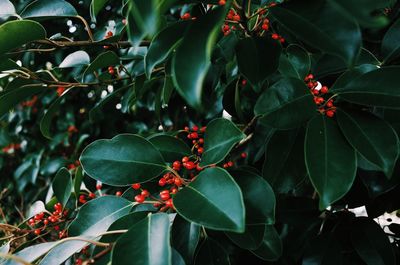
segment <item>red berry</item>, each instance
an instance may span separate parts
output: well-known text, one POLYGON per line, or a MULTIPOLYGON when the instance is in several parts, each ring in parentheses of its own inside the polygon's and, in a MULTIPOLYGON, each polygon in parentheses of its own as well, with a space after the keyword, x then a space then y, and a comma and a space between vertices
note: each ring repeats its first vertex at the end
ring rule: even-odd
POLYGON ((184 130, 188 132, 190 130, 188 126, 186 126, 185 125, 184 130))
POLYGON ((115 70, 113 69, 109 69, 108 71, 110 75, 114 75, 115 74, 115 70))
POLYGON ((134 198, 136 202, 141 203, 143 203, 145 201, 145 197, 142 195, 136 195, 134 198))
POLYGON ((197 166, 193 163, 195 162, 190 161, 186 163, 184 163, 184 167, 189 170, 193 169, 197 166))
POLYGON ((230 161, 227 163, 228 167, 232 167, 234 163, 232 162, 234 161, 230 161))
POLYGON ((241 155, 242 158, 246 158, 247 157, 247 153, 246 152, 242 152, 241 155))
POLYGON ((192 128, 192 131, 198 131, 199 127, 198 129, 198 126, 194 125, 192 128))
POLYGON ((331 117, 333 117, 335 113, 334 112, 333 110, 328 110, 325 112, 326 116, 331 117))
POLYGON ((102 184, 100 183, 101 184, 97 184, 96 187, 97 190, 101 190, 102 188, 102 184))
POLYGON ((201 137, 198 141, 199 144, 203 144, 204 143, 204 139, 202 138, 201 137))
POLYGON ((54 225, 54 230, 57 231, 61 228, 57 225, 55 227, 54 225))
POLYGON ((50 222, 46 219, 43 221, 44 225, 46 225, 50 222))
POLYGON ((237 14, 233 16, 233 20, 236 21, 240 21, 241 17, 237 14))
POLYGON ((206 130, 206 126, 203 126, 200 130, 201 133, 204 133, 206 130))
POLYGON ((116 196, 121 196, 122 194, 122 192, 121 191, 117 191, 116 194, 116 196))
POLYGON ((279 35, 275 33, 271 35, 271 38, 276 40, 279 39, 279 35))
POLYGON ((269 27, 269 25, 267 24, 263 24, 262 27, 263 30, 268 31, 269 27))
POLYGON ((176 194, 178 191, 179 190, 175 187, 174 187, 170 189, 171 193, 172 194, 176 194))
POLYGON ((39 229, 35 229, 34 232, 34 234, 38 236, 39 235, 41 234, 41 230, 39 229))
POLYGON ((320 90, 321 93, 324 94, 328 93, 328 87, 324 86, 322 86, 320 90))
POLYGON ((181 166, 181 162, 179 161, 174 161, 172 166, 173 166, 174 169, 179 169, 181 166))
POLYGON ((159 186, 165 186, 167 181, 166 180, 165 178, 161 178, 158 183, 159 186))
POLYGON ((189 161, 189 157, 186 156, 182 158, 182 162, 185 163, 189 161))
POLYGON ((226 4, 226 0, 219 0, 218 4, 221 5, 221 6, 226 4))
POLYGON ((182 15, 181 18, 181 19, 185 20, 190 19, 191 16, 190 13, 186 13, 182 15))
POLYGON ((170 199, 170 192, 168 190, 164 190, 160 192, 160 198, 165 201, 169 199, 170 199))
POLYGON ((141 185, 140 183, 135 183, 130 186, 135 190, 136 190, 140 189, 141 185))
POLYGON ((333 107, 333 102, 330 100, 329 100, 326 105, 326 107, 330 108, 333 107))
POLYGON ((175 179, 174 177, 174 184, 179 187, 180 186, 182 185, 182 180, 180 178, 176 177, 175 179))
POLYGON ((167 207, 172 208, 173 208, 173 203, 172 199, 170 199, 166 201, 165 204, 167 207))
POLYGON ((149 191, 144 189, 143 189, 141 193, 142 196, 147 197, 150 195, 149 191))
POLYGON ((199 147, 197 151, 198 151, 199 154, 202 154, 204 151, 205 150, 201 147, 199 147))
POLYGON ((95 194, 91 192, 91 194, 90 192, 88 196, 90 196, 88 197, 92 199, 96 197, 96 195, 95 194))
POLYGON ((190 138, 193 139, 197 139, 199 137, 197 132, 194 132, 190 134, 190 138))

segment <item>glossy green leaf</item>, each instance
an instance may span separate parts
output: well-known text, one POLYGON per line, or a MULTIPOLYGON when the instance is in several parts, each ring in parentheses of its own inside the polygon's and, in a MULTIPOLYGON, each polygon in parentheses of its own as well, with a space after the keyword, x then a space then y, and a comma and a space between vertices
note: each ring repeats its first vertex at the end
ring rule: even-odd
POLYGON ((0 92, 0 117, 1 117, 23 100, 27 99, 35 95, 39 94, 49 88, 41 86, 32 86, 26 85, 28 86, 23 86, 2 94, 0 92))
POLYGON ((129 1, 128 4, 129 7, 127 15, 127 29, 129 41, 136 47, 137 47, 142 39, 147 36, 151 37, 156 34, 159 26, 160 20, 160 5, 159 1, 155 0, 137 0, 133 1, 129 1))
POLYGON ((236 56, 239 69, 242 75, 254 86, 260 87, 265 80, 278 69, 279 62, 279 58, 281 51, 281 46, 279 42, 268 37, 264 37, 262 38, 245 38, 239 41, 236 45, 236 56))
POLYGON ((263 240, 265 228, 266 225, 263 224, 259 225, 261 224, 257 225, 246 225, 246 227, 244 233, 240 233, 226 232, 227 237, 233 242, 241 248, 251 250, 256 250, 261 244, 263 240))
POLYGON ((148 138, 149 143, 150 142, 159 150, 163 157, 165 161, 169 162, 173 162, 176 160, 181 160, 183 156, 190 156, 191 154, 191 150, 187 144, 181 140, 175 137, 167 135, 156 135, 148 138))
POLYGON ((172 76, 177 90, 189 105, 197 109, 201 109, 201 100, 204 81, 208 70, 211 64, 210 60, 212 51, 215 43, 220 32, 220 28, 226 13, 226 7, 219 7, 209 12, 205 15, 195 20, 185 34, 182 42, 172 59, 172 76), (196 54, 192 52, 196 50, 196 54))
POLYGON ((246 210, 246 224, 250 225, 259 224, 274 224, 275 220, 275 208, 276 202, 274 193, 270 185, 260 176, 252 172, 245 170, 238 170, 232 171, 232 175, 237 183, 241 189, 243 196, 245 206, 246 210))
POLYGON ((358 217, 355 221, 351 229, 351 240, 354 247, 358 254, 367 265, 393 265, 397 264, 394 252, 388 237, 383 230, 374 220, 364 217, 358 217))
POLYGON ((61 168, 57 173, 52 183, 52 187, 55 195, 58 201, 59 202, 64 206, 65 206, 69 199, 71 194, 72 188, 72 178, 70 172, 65 168, 61 168))
POLYGON ((276 131, 267 144, 265 154, 265 159, 262 170, 263 176, 271 185, 277 193, 288 193, 299 185, 305 178, 307 174, 304 159, 304 134, 297 129, 293 130, 284 130, 276 131))
POLYGON ((329 90, 332 94, 338 90, 340 91, 341 88, 346 87, 346 85, 355 79, 368 72, 378 69, 379 68, 375 65, 369 64, 365 64, 358 66, 348 70, 338 77, 333 85, 329 90))
POLYGON ((346 140, 337 125, 332 119, 322 115, 318 115, 308 122, 305 141, 305 160, 310 179, 320 198, 319 206, 321 210, 324 209, 344 196, 350 189, 354 181, 356 173, 356 152, 346 140))
POLYGON ((149 79, 153 70, 156 65, 164 61, 169 55, 179 44, 183 37, 185 31, 190 23, 189 21, 181 21, 173 24, 167 27, 158 33, 153 39, 151 43, 145 56, 145 68, 146 75, 149 79))
MULTIPOLYGON (((47 243, 42 243, 30 246, 12 254, 23 259, 28 262, 33 262, 46 253, 52 248, 54 247, 54 245, 58 242, 45 242, 47 243)), ((10 259, 6 261, 4 265, 20 265, 22 264, 13 260, 10 259)))
POLYGON ((8 17, 16 14, 16 11, 14 5, 8 0, 2 0, 0 3, 0 18, 8 18, 8 17))
MULTIPOLYGON (((79 211, 76 217, 69 226, 68 230, 68 234, 71 238, 77 236, 90 239, 95 239, 109 228, 112 223, 129 213, 133 205, 133 203, 123 198, 109 195, 107 196, 103 196, 90 201, 83 205, 79 211)), ((68 241, 56 246, 41 260, 40 265, 49 265, 60 264, 88 244, 86 241, 74 240, 72 241, 68 241)))
POLYGON ((77 51, 75 52, 74 52, 65 57, 64 59, 58 67, 61 68, 66 68, 82 66, 87 65, 90 63, 90 58, 88 54, 84 51, 77 51))
POLYGON ((381 45, 381 51, 384 57, 386 62, 398 57, 400 54, 400 45, 398 40, 400 39, 400 19, 397 19, 391 26, 385 34, 381 45))
POLYGON ((333 232, 319 235, 308 242, 305 251, 303 260, 302 265, 332 265, 343 264, 343 258, 341 246, 338 240, 333 232))
POLYGON ((363 156, 372 163, 376 165, 389 177, 391 176, 397 159, 399 155, 399 140, 396 133, 389 123, 367 112, 346 111, 338 109, 337 114, 337 119, 341 130, 350 144, 363 156))
POLYGON ((164 213, 160 213, 158 214, 150 214, 148 217, 132 226, 125 234, 118 239, 113 248, 111 256, 112 256, 112 264, 119 265, 131 264, 133 260, 136 265, 171 265, 171 249, 169 243, 169 229, 170 225, 168 215, 164 213))
POLYGON ((76 10, 69 2, 62 0, 36 0, 29 3, 20 14, 22 18, 35 18, 56 17, 74 17, 78 15, 76 10))
POLYGON ((400 109, 400 90, 398 86, 398 77, 400 74, 400 66, 391 66, 389 67, 383 67, 373 71, 370 71, 352 80, 343 88, 338 88, 335 92, 341 98, 347 101, 365 105, 400 109))
POLYGON ((160 152, 148 141, 140 136, 128 134, 121 134, 109 140, 97 140, 86 147, 82 153, 80 159, 84 171, 91 177, 104 183, 111 185, 127 185, 138 182, 145 182, 159 175, 166 167, 165 163, 160 152))
MULTIPOLYGON (((117 220, 109 227, 108 231, 112 231, 130 229, 132 226, 141 221, 147 217, 148 213, 144 211, 140 212, 132 212, 122 217, 117 220)), ((101 241, 102 242, 114 242, 124 234, 110 234, 102 236, 101 241)))
POLYGON ((224 265, 230 265, 229 255, 226 251, 219 243, 214 240, 210 238, 207 238, 202 244, 199 249, 197 255, 196 255, 194 264, 197 265, 209 265, 213 264, 224 265))
POLYGON ((273 225, 266 225, 265 228, 263 240, 260 246, 255 250, 251 250, 252 254, 253 253, 260 258, 267 261, 275 261, 279 259, 279 258, 282 254, 282 243, 278 233, 273 225))
POLYGON ((92 21, 96 22, 96 17, 100 11, 104 8, 105 4, 109 1, 107 0, 92 0, 90 4, 90 16, 92 21))
POLYGON ((172 265, 186 265, 186 264, 183 258, 176 250, 172 248, 171 251, 172 249, 172 265))
POLYGON ((120 60, 118 56, 112 51, 108 51, 103 53, 102 53, 95 58, 95 59, 85 70, 82 77, 82 83, 86 80, 89 75, 91 75, 98 70, 102 68, 106 68, 110 66, 116 67, 120 64, 120 60))
POLYGON ((311 94, 302 80, 291 78, 284 78, 271 86, 259 97, 255 106, 254 111, 256 115, 263 115, 262 120, 264 122, 272 127, 280 129, 289 129, 298 127, 309 120, 316 112, 316 107, 311 94))
POLYGON ((200 239, 200 226, 194 223, 185 220, 181 216, 177 215, 174 220, 172 227, 171 236, 171 244, 180 254, 183 258, 187 264, 192 264, 195 252, 200 239))
POLYGON ((348 18, 352 20, 355 19, 360 25, 371 28, 379 28, 383 27, 389 23, 388 19, 381 10, 391 5, 392 0, 383 0, 379 1, 373 0, 353 1, 343 0, 329 0, 332 5, 340 12, 348 18))
POLYGON ((272 16, 286 29, 300 39, 310 45, 324 52, 332 54, 340 57, 349 65, 354 63, 361 47, 361 32, 358 25, 353 19, 349 19, 341 12, 335 9, 329 1, 309 0, 301 0, 277 6, 271 9, 272 16))
POLYGON ((55 116, 56 115, 65 96, 70 90, 71 89, 68 89, 52 103, 48 109, 43 116, 40 122, 40 128, 42 135, 49 139, 51 139, 52 138, 50 130, 51 129, 52 121, 55 116))
POLYGON ((279 72, 283 75, 287 77, 291 77, 296 78, 303 80, 308 73, 310 73, 311 64, 311 60, 309 55, 306 50, 304 50, 301 46, 295 45, 290 45, 286 48, 286 52, 281 54, 279 61, 279 72))
POLYGON ((177 212, 186 219, 212 229, 218 230, 240 232, 244 232, 245 218, 245 211, 242 192, 239 187, 226 170, 219 168, 207 168, 200 173, 193 182, 183 189, 178 192, 174 197, 173 202, 177 212))
POLYGON ((219 118, 210 122, 207 126, 204 139, 204 152, 200 164, 201 167, 221 162, 228 154, 236 144, 245 138, 245 134, 238 129, 235 124, 228 120, 223 118, 219 118))
POLYGON ((13 20, 15 21, 10 21, 0 25, 0 39, 5 40, 0 42, 0 56, 7 52, 30 42, 46 38, 46 32, 44 28, 38 23, 33 21, 27 20, 13 20))

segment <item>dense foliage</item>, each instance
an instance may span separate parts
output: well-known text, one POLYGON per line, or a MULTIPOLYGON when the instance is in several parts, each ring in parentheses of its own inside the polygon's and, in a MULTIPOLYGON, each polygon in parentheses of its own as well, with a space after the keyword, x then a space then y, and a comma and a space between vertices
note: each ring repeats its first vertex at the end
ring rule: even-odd
POLYGON ((282 264, 345 264, 396 265, 399 260, 400 223, 381 227, 374 219, 386 213, 396 213, 400 208, 400 144, 400 3, 393 0, 302 0, 280 1, 256 0, 103 0, 81 1, 48 0, 0 0, 0 264, 133 264, 137 265, 282 264), (354 208, 365 206, 367 216, 359 216, 354 208))

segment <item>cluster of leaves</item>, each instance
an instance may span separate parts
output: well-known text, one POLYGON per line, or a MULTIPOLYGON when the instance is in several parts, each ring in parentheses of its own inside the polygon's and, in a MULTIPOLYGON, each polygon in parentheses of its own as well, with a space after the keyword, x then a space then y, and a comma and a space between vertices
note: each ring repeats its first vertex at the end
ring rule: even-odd
POLYGON ((165 265, 197 264, 285 264, 395 264, 399 257, 399 224, 393 224, 383 229, 373 220, 384 213, 399 210, 400 170, 399 154, 400 112, 400 42, 400 4, 396 1, 311 0, 281 1, 255 0, 131 0, 115 1, 97 0, 76 2, 60 0, 12 1, 0 0, 0 143, 1 231, 0 264, 114 264, 165 265), (356 216, 351 209, 365 205, 368 217, 356 216))

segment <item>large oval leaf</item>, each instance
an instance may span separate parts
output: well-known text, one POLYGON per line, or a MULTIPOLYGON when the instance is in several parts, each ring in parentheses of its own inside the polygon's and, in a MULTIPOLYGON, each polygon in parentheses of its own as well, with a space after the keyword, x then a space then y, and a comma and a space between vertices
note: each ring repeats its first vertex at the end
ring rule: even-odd
POLYGON ((155 66, 165 60, 182 39, 185 31, 191 21, 181 21, 173 24, 167 27, 158 33, 152 40, 147 53, 145 56, 145 69, 146 75, 149 79, 151 77, 151 73, 155 66))
POLYGON ((281 46, 278 41, 273 40, 270 38, 264 37, 262 38, 245 38, 239 41, 235 47, 236 51, 236 55, 238 66, 240 71, 250 83, 254 86, 260 87, 267 77, 272 74, 277 70, 279 63, 279 58, 281 51, 281 46))
POLYGON ((71 194, 72 188, 72 178, 70 172, 65 168, 61 168, 57 173, 53 181, 52 186, 55 195, 58 201, 59 202, 64 206, 65 206, 71 194))
POLYGON ((400 66, 391 66, 389 67, 383 67, 373 71, 370 71, 354 79, 343 88, 335 90, 335 93, 339 94, 340 98, 350 102, 366 105, 400 109, 400 89, 398 85, 398 77, 400 74, 400 66))
POLYGON ((33 41, 42 39, 46 38, 46 32, 44 28, 38 23, 33 21, 27 20, 18 20, 14 21, 10 21, 0 25, 0 39, 8 41, 0 41, 0 55, 1 55, 11 50, 28 43, 33 41))
POLYGON ((382 39, 381 50, 382 53, 385 57, 385 61, 387 62, 399 56, 400 54, 400 44, 398 40, 399 40, 400 36, 400 19, 398 19, 389 29, 384 36, 383 41, 382 39))
POLYGON ((310 179, 313 185, 320 197, 319 207, 322 210, 341 198, 350 190, 356 175, 356 152, 349 144, 344 137, 336 124, 332 119, 322 115, 318 115, 308 123, 307 128, 305 142, 305 160, 310 179))
POLYGON ((69 3, 63 0, 36 0, 29 3, 21 13, 21 17, 26 18, 36 18, 57 17, 73 17, 78 15, 76 9, 69 3))
POLYGON ((232 122, 226 119, 220 118, 212 121, 208 124, 206 129, 204 141, 204 151, 200 165, 203 167, 209 165, 218 163, 222 161, 231 150, 235 144, 245 138, 245 134, 240 131, 232 122))
POLYGON ((119 265, 131 264, 133 260, 135 265, 171 265, 171 249, 169 243, 169 234, 170 222, 167 214, 163 213, 151 214, 146 218, 132 226, 125 234, 118 239, 113 248, 111 256, 112 256, 112 264, 119 265))
POLYGON ((198 244, 200 239, 200 226, 192 222, 189 222, 182 218, 181 216, 177 215, 174 220, 172 227, 171 236, 171 244, 181 255, 184 259, 187 264, 191 264, 198 244))
POLYGON ((393 128, 385 121, 371 114, 366 112, 344 111, 339 109, 337 112, 337 118, 339 126, 349 143, 363 156, 368 160, 379 167, 389 178, 391 176, 397 159, 399 155, 399 140, 397 135, 393 128))
POLYGON ((0 4, 0 18, 8 18, 8 17, 16 14, 16 11, 14 5, 8 0, 2 0, 0 4))
POLYGON ((156 135, 148 138, 148 141, 152 143, 161 153, 166 162, 173 162, 176 160, 181 160, 183 156, 190 156, 191 154, 191 150, 187 144, 181 140, 175 137, 167 135, 156 135))
MULTIPOLYGON (((73 220, 68 229, 68 235, 73 237, 78 236, 89 239, 94 239, 103 233, 106 232, 110 225, 120 218, 128 214, 131 210, 133 203, 123 198, 114 196, 103 196, 90 201, 82 206, 75 220, 73 220)), ((60 264, 62 263, 76 252, 83 248, 88 242, 77 240, 75 241, 68 241, 58 245, 51 249, 47 255, 40 262, 41 265, 49 265, 60 264)))
POLYGON ((393 265, 397 264, 394 252, 388 237, 380 226, 376 222, 371 219, 365 217, 357 218, 351 228, 351 240, 354 247, 357 252, 364 262, 368 265, 393 265))
MULTIPOLYGON (((46 253, 52 248, 54 247, 57 242, 45 242, 47 243, 42 243, 30 246, 12 254, 28 262, 33 262, 42 256, 46 253)), ((22 264, 18 262, 10 259, 3 264, 6 265, 20 265, 22 264)))
POLYGON ((259 98, 254 108, 255 115, 263 115, 262 120, 267 124, 275 128, 284 129, 289 129, 298 127, 302 124, 310 119, 316 112, 316 106, 313 100, 313 97, 305 85, 303 81, 293 78, 284 78, 279 81, 267 89, 259 98))
POLYGON ((285 53, 282 53, 279 60, 279 72, 283 75, 289 77, 297 78, 303 80, 306 75, 310 72, 311 64, 311 60, 309 55, 306 50, 304 50, 301 46, 297 45, 289 45, 286 49, 285 53))
POLYGON ((77 51, 75 52, 74 52, 65 57, 64 60, 60 63, 59 68, 66 68, 82 66, 87 65, 90 63, 90 58, 88 54, 84 51, 77 51))
POLYGON ((329 1, 311 0, 303 0, 299 1, 292 1, 286 4, 280 5, 271 9, 272 16, 285 28, 290 32, 302 40, 323 52, 329 53, 337 56, 341 58, 349 65, 354 63, 361 47, 361 32, 359 26, 353 19, 349 19, 340 12, 335 9, 329 1))
POLYGON ((201 110, 201 100, 204 80, 211 64, 210 60, 212 51, 218 35, 220 31, 220 26, 224 19, 227 8, 225 7, 218 7, 207 14, 195 20, 187 31, 181 44, 177 50, 172 61, 172 76, 177 90, 190 106, 201 110))
POLYGON ((246 227, 244 233, 242 233, 226 232, 227 237, 232 240, 235 244, 244 249, 252 250, 256 250, 261 244, 263 240, 264 233, 266 224, 265 226, 264 224, 258 225, 247 225, 246 223, 246 227))
POLYGON ((273 225, 267 225, 265 228, 263 240, 261 244, 256 250, 252 250, 253 253, 260 258, 267 261, 276 261, 282 254, 282 243, 278 233, 273 225))
POLYGON ((148 141, 140 136, 128 134, 123 134, 115 137, 110 140, 97 140, 85 148, 81 155, 80 160, 84 171, 90 176, 95 179, 111 185, 127 185, 138 182, 145 182, 157 176, 166 169, 165 163, 159 151, 148 141))
POLYGON ((207 168, 200 173, 192 183, 177 193, 173 200, 176 211, 186 219, 212 229, 218 230, 240 232, 244 232, 245 216, 245 211, 242 193, 239 187, 226 170, 219 168, 207 168))
POLYGON ((2 94, 0 94, 0 117, 1 117, 23 100, 38 94, 44 91, 49 88, 42 86, 32 86, 26 85, 28 86, 24 86, 14 89, 10 90, 12 91, 7 91, 2 94))

